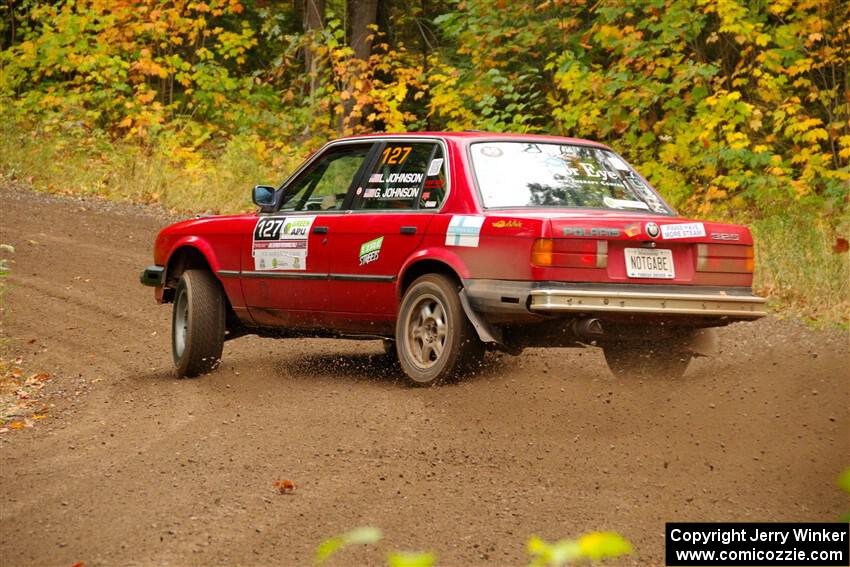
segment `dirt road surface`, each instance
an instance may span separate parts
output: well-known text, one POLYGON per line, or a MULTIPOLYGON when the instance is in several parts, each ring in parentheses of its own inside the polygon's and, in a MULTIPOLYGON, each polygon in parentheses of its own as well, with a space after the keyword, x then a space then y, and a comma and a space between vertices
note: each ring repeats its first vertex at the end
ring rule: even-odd
POLYGON ((357 526, 378 526, 386 535, 378 548, 344 551, 331 565, 379 564, 388 549, 433 550, 443 566, 523 565, 528 535, 554 539, 594 530, 618 530, 634 543, 636 555, 620 564, 662 564, 665 521, 831 521, 847 511, 848 501, 835 486, 835 478, 850 462, 848 335, 840 331, 815 332, 798 323, 772 318, 722 329, 720 355, 696 361, 682 380, 618 381, 609 374, 598 350, 532 349, 517 357, 493 357, 483 373, 458 384, 430 389, 409 389, 394 370, 379 365, 379 342, 242 338, 226 344, 222 369, 201 379, 173 379, 169 343, 170 308, 153 303, 152 290, 139 286, 138 273, 150 260, 154 234, 173 219, 150 208, 49 196, 7 187, 0 191, 0 239, 17 247, 5 328, 28 369, 52 374, 46 390, 50 416, 31 428, 0 434, 0 565, 56 565, 309 565, 317 542, 357 526), (288 478, 298 484, 295 495, 276 495, 273 483, 288 478))

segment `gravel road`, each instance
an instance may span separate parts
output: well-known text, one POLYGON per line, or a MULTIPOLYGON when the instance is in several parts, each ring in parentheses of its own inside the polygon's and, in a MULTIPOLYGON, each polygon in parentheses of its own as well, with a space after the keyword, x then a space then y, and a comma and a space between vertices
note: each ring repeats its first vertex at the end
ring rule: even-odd
POLYGON ((442 566, 523 565, 528 535, 553 539, 601 529, 619 531, 635 544, 636 555, 621 564, 662 565, 665 521, 830 521, 847 512, 848 500, 835 486, 836 476, 850 464, 850 366, 846 331, 813 331, 797 322, 773 318, 721 329, 721 354, 695 362, 682 380, 619 381, 610 375, 598 350, 532 349, 517 357, 492 355, 483 373, 456 384, 430 389, 409 389, 394 369, 380 364, 380 342, 242 338, 226 343, 223 367, 201 379, 177 380, 172 377, 169 340, 170 308, 154 304, 152 290, 139 285, 138 273, 150 260, 154 234, 174 219, 154 208, 51 196, 8 186, 0 190, 0 240, 17 247, 5 328, 28 371, 52 374, 44 392, 50 415, 32 428, 0 433, 0 565, 65 565, 309 565, 318 541, 357 526, 380 526, 386 535, 379 548, 344 551, 331 565, 379 564, 388 549, 434 550, 442 566), (274 481, 291 478, 298 486, 294 495, 276 494, 274 481))

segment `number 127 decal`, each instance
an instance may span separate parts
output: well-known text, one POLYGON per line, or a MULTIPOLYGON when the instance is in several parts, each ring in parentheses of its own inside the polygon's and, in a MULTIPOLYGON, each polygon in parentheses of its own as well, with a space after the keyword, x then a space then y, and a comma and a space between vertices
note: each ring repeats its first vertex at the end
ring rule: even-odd
POLYGON ((384 165, 398 165, 403 164, 412 150, 411 145, 402 147, 386 148, 382 153, 382 159, 381 163, 384 165))

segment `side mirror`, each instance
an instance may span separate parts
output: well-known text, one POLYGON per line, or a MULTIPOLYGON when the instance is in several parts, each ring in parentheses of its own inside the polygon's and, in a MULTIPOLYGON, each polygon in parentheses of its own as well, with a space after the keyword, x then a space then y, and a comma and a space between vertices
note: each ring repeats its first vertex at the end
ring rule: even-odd
POLYGON ((258 185, 253 188, 252 195, 253 203, 260 207, 269 207, 274 205, 276 189, 274 187, 262 185, 258 185))

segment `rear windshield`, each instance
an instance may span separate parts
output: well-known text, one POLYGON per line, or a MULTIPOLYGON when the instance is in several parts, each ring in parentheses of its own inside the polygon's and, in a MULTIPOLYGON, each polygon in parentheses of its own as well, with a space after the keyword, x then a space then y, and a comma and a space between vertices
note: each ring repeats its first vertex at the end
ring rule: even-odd
POLYGON ((585 146, 549 143, 505 142, 482 142, 471 145, 472 163, 485 208, 516 207, 589 208, 640 211, 667 214, 673 213, 632 168, 611 151, 585 146))

